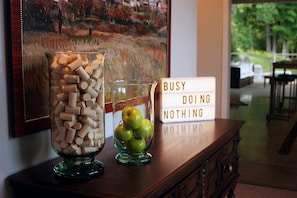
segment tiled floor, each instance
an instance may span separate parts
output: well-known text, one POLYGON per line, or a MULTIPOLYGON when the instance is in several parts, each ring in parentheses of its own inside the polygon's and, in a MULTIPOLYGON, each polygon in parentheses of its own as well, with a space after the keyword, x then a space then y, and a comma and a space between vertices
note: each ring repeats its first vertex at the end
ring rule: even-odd
POLYGON ((297 116, 294 117, 287 121, 281 120, 272 120, 267 123, 266 116, 269 111, 269 104, 270 86, 266 84, 266 88, 264 88, 263 79, 255 80, 255 83, 249 86, 238 89, 231 89, 230 94, 231 98, 247 104, 248 105, 234 106, 230 106, 230 118, 243 120, 247 121, 241 130, 240 155, 240 164, 239 171, 241 175, 238 182, 274 187, 295 190, 297 191, 297 139, 293 143, 289 153, 287 154, 280 154, 279 151, 284 141, 290 132, 295 123, 297 116))

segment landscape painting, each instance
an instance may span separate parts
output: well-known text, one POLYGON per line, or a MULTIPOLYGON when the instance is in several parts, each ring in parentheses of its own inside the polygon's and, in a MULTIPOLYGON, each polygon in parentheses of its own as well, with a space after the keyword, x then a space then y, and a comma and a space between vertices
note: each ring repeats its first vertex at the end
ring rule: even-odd
MULTIPOLYGON (((49 117, 48 90, 49 75, 48 74, 48 54, 54 52, 72 50, 70 51, 81 52, 94 51, 106 54, 104 65, 105 91, 106 95, 105 99, 106 103, 110 103, 110 89, 107 83, 120 79, 150 79, 157 80, 161 77, 169 77, 170 23, 170 0, 20 0, 20 9, 21 49, 22 79, 24 106, 24 121, 28 122, 49 117)), ((17 3, 15 0, 11 0, 11 19, 15 17, 13 5, 17 3)), ((15 26, 13 23, 12 28, 12 35, 14 32, 15 26)), ((13 35, 11 36, 12 42, 14 41, 13 35)), ((12 54, 12 59, 16 56, 12 54)), ((14 60, 10 61, 14 64, 14 60)))

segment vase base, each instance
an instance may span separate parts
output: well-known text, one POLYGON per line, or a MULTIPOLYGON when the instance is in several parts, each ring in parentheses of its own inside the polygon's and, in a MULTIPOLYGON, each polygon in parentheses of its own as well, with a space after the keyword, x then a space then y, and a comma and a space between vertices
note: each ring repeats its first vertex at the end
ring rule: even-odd
POLYGON ((118 153, 115 157, 116 161, 122 164, 134 165, 138 165, 147 164, 151 162, 152 155, 149 153, 144 154, 146 155, 136 156, 132 156, 126 153, 118 153))
POLYGON ((93 161, 82 162, 78 164, 76 163, 69 163, 66 161, 62 161, 55 165, 53 169, 53 170, 57 176, 68 179, 82 179, 82 180, 86 179, 90 179, 93 177, 103 173, 104 171, 104 164, 101 162, 97 160, 91 160, 93 161))

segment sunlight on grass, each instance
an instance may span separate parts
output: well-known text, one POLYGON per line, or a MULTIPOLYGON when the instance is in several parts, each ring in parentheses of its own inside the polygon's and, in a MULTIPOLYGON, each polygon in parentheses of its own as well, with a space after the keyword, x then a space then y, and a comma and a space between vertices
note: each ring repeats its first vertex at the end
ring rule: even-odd
MULTIPOLYGON (((251 62, 255 64, 260 65, 262 66, 264 74, 266 72, 272 72, 272 65, 274 58, 273 54, 271 53, 264 52, 260 51, 250 51, 248 52, 247 53, 248 57, 251 62)), ((280 61, 284 60, 283 57, 279 56, 276 56, 276 61, 280 61)))
POLYGON ((261 65, 263 69, 263 72, 271 72, 272 62, 272 55, 266 53, 260 52, 248 52, 248 56, 251 62, 253 62, 255 64, 261 65))

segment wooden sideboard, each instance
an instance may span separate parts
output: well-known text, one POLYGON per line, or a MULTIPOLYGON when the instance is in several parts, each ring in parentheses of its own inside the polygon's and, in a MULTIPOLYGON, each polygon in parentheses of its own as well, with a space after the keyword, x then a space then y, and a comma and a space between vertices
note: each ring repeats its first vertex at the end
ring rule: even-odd
POLYGON ((105 164, 105 168, 103 174, 86 181, 80 181, 66 180, 56 177, 52 170, 53 165, 62 160, 59 157, 22 171, 8 177, 7 181, 17 197, 69 197, 73 198, 78 197, 155 197, 207 197, 211 198, 218 197, 233 197, 233 191, 239 176, 238 169, 238 147, 240 139, 239 132, 244 122, 240 121, 220 119, 212 121, 189 122, 183 123, 168 124, 156 123, 155 138, 151 151, 153 158, 150 164, 138 166, 130 166, 118 164, 114 158, 117 152, 113 146, 113 142, 112 138, 107 138, 104 150, 95 157, 105 164))

